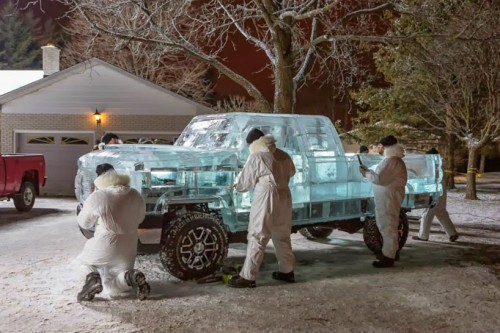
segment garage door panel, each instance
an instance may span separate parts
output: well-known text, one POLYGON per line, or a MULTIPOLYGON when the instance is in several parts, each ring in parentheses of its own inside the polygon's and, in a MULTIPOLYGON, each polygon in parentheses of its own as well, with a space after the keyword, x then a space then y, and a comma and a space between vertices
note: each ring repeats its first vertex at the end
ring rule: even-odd
POLYGON ((57 196, 74 196, 74 179, 77 169, 77 161, 79 157, 91 151, 94 140, 92 133, 47 133, 41 132, 39 133, 19 133, 17 136, 18 147, 18 152, 23 153, 35 153, 44 155, 46 162, 46 171, 47 181, 46 185, 42 190, 42 195, 57 196))

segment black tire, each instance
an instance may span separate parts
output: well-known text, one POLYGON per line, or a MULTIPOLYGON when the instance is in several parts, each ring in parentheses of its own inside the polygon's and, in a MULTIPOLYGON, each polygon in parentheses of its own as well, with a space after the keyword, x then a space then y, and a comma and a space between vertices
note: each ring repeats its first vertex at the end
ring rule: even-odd
POLYGON ((17 210, 21 212, 27 212, 31 210, 34 205, 35 201, 36 194, 34 185, 31 182, 27 181, 22 183, 19 193, 13 196, 14 205, 17 210))
MULTIPOLYGON (((363 238, 365 243, 370 250, 377 254, 381 253, 383 244, 382 236, 381 235, 376 224, 375 218, 369 218, 364 222, 363 233, 363 238)), ((403 248, 407 240, 408 235, 409 231, 409 227, 408 218, 405 212, 401 209, 399 217, 398 235, 399 241, 399 251, 403 248)))
POLYGON ((333 229, 331 228, 322 227, 318 226, 315 226, 311 227, 307 227, 299 229, 299 233, 306 238, 310 240, 314 240, 323 239, 327 238, 333 231, 333 229))
POLYGON ((227 257, 228 247, 228 237, 226 232, 217 217, 206 213, 196 212, 191 212, 178 217, 171 223, 172 227, 163 230, 162 241, 160 252, 160 258, 163 265, 168 272, 179 279, 184 280, 197 279, 214 273, 222 264, 223 260, 227 257))

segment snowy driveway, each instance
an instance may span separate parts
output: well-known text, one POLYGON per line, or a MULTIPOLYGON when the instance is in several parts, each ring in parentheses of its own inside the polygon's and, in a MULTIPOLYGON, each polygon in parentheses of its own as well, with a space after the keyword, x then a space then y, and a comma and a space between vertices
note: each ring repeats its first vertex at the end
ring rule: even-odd
MULTIPOLYGON (((437 225, 433 225, 430 242, 408 241, 395 268, 378 270, 371 267, 373 256, 365 246, 360 233, 350 235, 336 230, 326 242, 311 242, 299 235, 292 236, 297 263, 295 284, 282 284, 269 278, 276 265, 270 246, 257 281, 258 287, 252 290, 231 289, 219 283, 200 285, 193 282, 181 282, 167 274, 163 269, 157 255, 138 256, 137 266, 144 270, 152 286, 151 298, 143 302, 132 299, 109 300, 98 296, 93 303, 76 303, 76 294, 81 286, 80 276, 72 263, 85 242, 75 223, 75 199, 38 198, 34 210, 27 215, 16 213, 11 202, 0 202, 0 275, 2 299, 0 303, 0 332, 260 332, 497 332, 500 325, 500 281, 498 277, 500 262, 500 224, 498 213, 500 195, 497 190, 479 195, 484 199, 476 203, 463 202, 463 189, 449 194, 450 213, 462 236, 456 244, 448 243, 437 225)), ((231 245, 230 260, 244 261, 245 245, 231 245)), ((410 235, 415 235, 419 224, 412 221, 410 235)))

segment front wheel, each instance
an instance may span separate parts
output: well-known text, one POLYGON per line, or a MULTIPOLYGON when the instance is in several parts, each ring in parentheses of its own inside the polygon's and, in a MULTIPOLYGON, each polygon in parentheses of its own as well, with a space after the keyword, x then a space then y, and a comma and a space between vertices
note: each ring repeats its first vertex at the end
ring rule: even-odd
MULTIPOLYGON (((382 252, 383 240, 381 235, 376 224, 375 218, 369 218, 364 222, 363 233, 363 238, 365 243, 370 250, 377 254, 382 252)), ((405 212, 401 209, 399 217, 398 235, 399 245, 399 251, 403 248, 406 242, 408 235, 409 231, 409 227, 408 218, 405 212)))
POLYGON ((30 182, 27 181, 22 183, 19 193, 13 196, 14 205, 17 210, 21 212, 27 212, 31 210, 34 205, 35 201, 35 189, 34 185, 30 182))
POLYGON ((206 213, 196 212, 191 212, 177 217, 172 223, 172 227, 163 230, 160 258, 163 265, 168 272, 174 276, 182 280, 198 279, 213 273, 218 269, 227 255, 228 249, 228 239, 227 234, 217 217, 206 213))

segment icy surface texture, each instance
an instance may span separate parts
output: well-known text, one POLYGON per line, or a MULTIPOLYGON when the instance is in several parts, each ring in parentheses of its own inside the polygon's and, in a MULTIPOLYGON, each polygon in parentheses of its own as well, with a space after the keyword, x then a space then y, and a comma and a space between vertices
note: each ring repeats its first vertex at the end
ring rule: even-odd
MULTIPOLYGON (((373 213, 372 186, 360 175, 358 156, 345 154, 337 132, 328 118, 317 116, 236 113, 197 116, 191 121, 173 146, 161 145, 110 145, 103 151, 92 152, 81 157, 78 162, 79 170, 75 181, 77 196, 82 203, 93 190, 92 184, 95 177, 95 167, 102 163, 110 163, 120 172, 125 172, 131 176, 132 186, 142 193, 148 203, 148 214, 161 214, 167 211, 169 205, 209 200, 211 209, 219 210, 229 231, 246 231, 252 193, 239 193, 230 189, 249 154, 246 136, 251 129, 258 128, 267 134, 273 135, 277 141, 277 146, 287 152, 295 163, 296 173, 290 182, 294 212, 294 224, 306 224, 359 217, 373 213), (368 205, 361 204, 364 199, 368 199, 368 205)), ((409 208, 425 206, 441 192, 441 159, 435 155, 408 155, 404 160, 407 165, 409 178, 405 206, 409 208)), ((373 167, 382 160, 382 156, 365 154, 361 156, 363 164, 373 167)))

